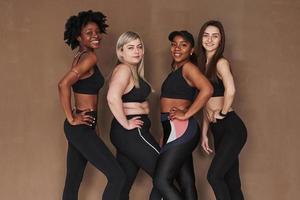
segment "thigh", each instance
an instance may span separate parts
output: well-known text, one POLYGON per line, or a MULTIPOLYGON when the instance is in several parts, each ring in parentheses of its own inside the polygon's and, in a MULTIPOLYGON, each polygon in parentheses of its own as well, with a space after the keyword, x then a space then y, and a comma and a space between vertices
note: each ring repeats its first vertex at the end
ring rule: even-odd
POLYGON ((186 160, 183 165, 179 171, 178 175, 176 180, 177 180, 180 186, 184 188, 186 186, 188 186, 189 188, 190 185, 195 183, 195 177, 193 164, 193 160, 192 155, 191 155, 187 157, 186 160))
POLYGON ((103 172, 106 176, 114 176, 113 172, 120 172, 121 168, 115 158, 111 152, 105 144, 97 135, 94 129, 90 128, 86 126, 80 126, 80 129, 70 134, 74 134, 74 136, 71 136, 70 141, 72 144, 85 158, 87 160, 98 169, 103 172))
POLYGON ((177 180, 178 183, 184 196, 184 199, 187 200, 197 200, 197 192, 195 184, 195 179, 193 163, 192 155, 190 155, 186 160, 179 172, 179 173, 176 180, 177 180))
POLYGON ((134 141, 132 145, 133 148, 129 151, 126 152, 128 152, 127 157, 131 159, 135 164, 144 170, 152 177, 153 177, 156 164, 159 154, 159 149, 158 144, 150 134, 142 130, 138 130, 138 132, 134 141))
POLYGON ((236 184, 240 185, 242 183, 240 183, 239 166, 239 159, 236 159, 231 167, 227 172, 225 175, 225 179, 227 183, 230 183, 229 186, 232 184, 236 184))
POLYGON ((117 134, 118 138, 114 135, 114 143, 118 151, 129 159, 137 166, 141 168, 147 172, 151 176, 153 176, 156 164, 157 159, 159 155, 159 145, 150 134, 148 130, 142 129, 136 129, 129 131, 125 130, 123 133, 121 129, 117 134))
POLYGON ((83 176, 87 161, 83 155, 69 142, 68 144, 67 159, 67 176, 70 176, 74 178, 77 177, 81 180, 83 176))
POLYGON ((117 151, 117 153, 116 158, 118 162, 124 171, 126 175, 127 184, 129 184, 131 186, 135 179, 137 175, 139 168, 135 163, 126 156, 122 154, 123 153, 117 151))
POLYGON ((241 149, 239 143, 238 143, 234 140, 226 133, 227 134, 222 137, 222 139, 216 147, 216 152, 211 164, 210 168, 210 172, 218 175, 219 176, 224 177, 227 172, 231 169, 237 159, 241 149))
POLYGON ((160 155, 157 162, 156 170, 156 174, 157 176, 165 178, 169 180, 174 180, 175 177, 177 177, 187 158, 191 153, 192 151, 187 144, 183 144, 185 145, 179 145, 172 147, 172 148, 165 151, 161 154, 160 155))

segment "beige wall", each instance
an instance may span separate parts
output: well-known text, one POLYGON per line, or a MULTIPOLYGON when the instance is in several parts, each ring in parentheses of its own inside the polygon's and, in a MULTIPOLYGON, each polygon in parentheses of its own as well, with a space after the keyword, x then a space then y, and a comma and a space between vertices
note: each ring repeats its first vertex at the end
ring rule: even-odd
MULTIPOLYGON (((102 49, 98 52, 103 73, 108 76, 115 62, 114 47, 118 36, 124 31, 131 30, 139 32, 144 39, 146 47, 146 73, 157 92, 151 96, 151 117, 153 122, 152 133, 157 139, 161 135, 161 131, 158 118, 159 114, 157 107, 160 86, 169 69, 170 57, 167 36, 170 31, 175 30, 187 29, 197 36, 200 27, 207 19, 218 19, 223 22, 227 34, 226 55, 231 61, 238 91, 234 105, 237 111, 244 120, 249 130, 248 142, 241 154, 241 173, 246 200, 286 200, 300 198, 300 161, 296 149, 300 143, 300 137, 298 129, 300 112, 299 73, 300 18, 300 4, 298 0, 229 0, 225 1, 211 0, 192 0, 188 1, 174 0, 149 1, 127 0, 84 0, 44 1, 30 0, 26 1, 8 0, 1 0, 0 5, 0 81, 1 100, 0 105, 0 199, 11 200, 52 200, 60 199, 64 183, 66 142, 62 127, 64 115, 60 106, 57 93, 57 82, 70 66, 73 54, 63 42, 64 23, 69 16, 81 10, 93 9, 102 11, 108 16, 109 30, 103 41, 102 49)), ((100 199, 106 181, 104 176, 89 165, 80 192, 80 199, 89 200, 100 199)), ((198 149, 194 153, 199 199, 214 199, 210 188, 205 178, 211 158, 198 149)), ((111 116, 105 101, 106 86, 100 95, 99 120, 101 135, 111 150, 115 151, 109 140, 108 134, 111 116)), ((136 181, 131 194, 132 200, 147 199, 151 183, 146 174, 140 173, 136 181)))

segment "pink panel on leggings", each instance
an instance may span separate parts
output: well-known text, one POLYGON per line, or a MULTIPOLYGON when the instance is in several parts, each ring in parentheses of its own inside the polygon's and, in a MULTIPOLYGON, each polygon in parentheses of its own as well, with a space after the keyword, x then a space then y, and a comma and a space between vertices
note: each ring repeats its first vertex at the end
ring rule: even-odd
POLYGON ((176 119, 172 121, 175 127, 176 133, 176 138, 178 138, 182 136, 186 130, 188 126, 188 120, 180 121, 182 120, 176 120, 176 119))

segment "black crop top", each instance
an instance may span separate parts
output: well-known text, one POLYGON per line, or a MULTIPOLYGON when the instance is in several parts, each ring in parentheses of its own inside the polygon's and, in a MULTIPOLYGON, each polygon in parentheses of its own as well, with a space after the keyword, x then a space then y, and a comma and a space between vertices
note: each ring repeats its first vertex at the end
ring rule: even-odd
POLYGON ((104 78, 97 66, 98 65, 94 65, 93 70, 94 68, 94 73, 90 76, 86 78, 82 79, 80 79, 75 83, 72 85, 73 91, 73 92, 83 94, 90 94, 94 95, 98 94, 99 91, 102 86, 103 86, 104 82, 104 78))
POLYGON ((140 102, 138 103, 144 102, 150 93, 151 92, 151 88, 147 82, 146 82, 141 78, 139 78, 139 88, 136 88, 135 86, 127 93, 123 95, 122 96, 122 100, 124 103, 129 102, 140 102))
POLYGON ((184 99, 192 101, 194 100, 197 90, 195 87, 191 87, 184 78, 182 72, 183 67, 180 67, 180 68, 170 73, 163 83, 161 89, 161 97, 176 99, 184 99))
POLYGON ((214 91, 212 97, 215 97, 224 96, 224 93, 225 89, 223 83, 223 82, 217 75, 217 81, 211 81, 212 87, 213 85, 214 91))

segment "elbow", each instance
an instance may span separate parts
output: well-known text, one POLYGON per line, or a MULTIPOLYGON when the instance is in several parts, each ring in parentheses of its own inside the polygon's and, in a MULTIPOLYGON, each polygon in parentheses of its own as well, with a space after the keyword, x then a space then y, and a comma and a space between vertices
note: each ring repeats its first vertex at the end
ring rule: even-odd
POLYGON ((225 92, 226 96, 232 97, 236 96, 235 95, 236 90, 234 88, 226 91, 225 92))
POLYGON ((213 95, 214 90, 211 84, 209 84, 205 91, 206 97, 209 98, 213 95))
POLYGON ((67 89, 69 89, 71 86, 69 82, 64 80, 61 80, 58 84, 58 90, 61 91, 67 89))
POLYGON ((110 106, 114 104, 116 103, 114 102, 116 102, 118 98, 114 95, 113 95, 110 93, 108 93, 107 96, 107 101, 109 106, 110 106))
POLYGON ((63 87, 64 89, 67 85, 64 81, 60 81, 58 84, 58 89, 59 91, 63 90, 63 87))

